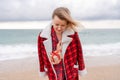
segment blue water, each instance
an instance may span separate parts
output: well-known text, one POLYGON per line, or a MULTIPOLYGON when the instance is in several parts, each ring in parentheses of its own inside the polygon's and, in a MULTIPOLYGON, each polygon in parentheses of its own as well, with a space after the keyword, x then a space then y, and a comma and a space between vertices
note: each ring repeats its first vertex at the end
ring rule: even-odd
POLYGON ((21 29, 17 29, 9 30, 10 29, 7 30, 3 29, 5 30, 0 30, 0 38, 1 36, 0 40, 0 44, 19 44, 24 43, 31 44, 35 44, 37 39, 37 37, 39 33, 41 30, 33 30, 29 29, 25 30, 27 29, 23 29, 19 30, 21 29))
MULTIPOLYGON (((37 56, 37 37, 38 35, 41 30, 31 29, 16 29, 10 30, 5 29, 1 30, 0 31, 0 60, 4 60, 11 59, 21 58, 33 56, 37 56)), ((109 55, 120 54, 119 51, 120 53, 120 29, 88 29, 84 30, 79 33, 80 35, 80 39, 82 44, 83 50, 85 56, 105 56, 109 55)))
MULTIPOLYGON (((115 43, 120 42, 120 29, 87 29, 85 30, 84 30, 79 33, 80 35, 81 40, 83 44, 98 44, 111 43, 115 43)), ((22 30, 18 29, 20 30, 16 29, 11 30, 7 29, 9 30, 0 30, 0 44, 18 44, 23 43, 32 44, 36 44, 37 37, 39 33, 41 30, 40 30, 32 29, 34 30, 29 29, 25 30, 27 29, 20 29, 22 30)))

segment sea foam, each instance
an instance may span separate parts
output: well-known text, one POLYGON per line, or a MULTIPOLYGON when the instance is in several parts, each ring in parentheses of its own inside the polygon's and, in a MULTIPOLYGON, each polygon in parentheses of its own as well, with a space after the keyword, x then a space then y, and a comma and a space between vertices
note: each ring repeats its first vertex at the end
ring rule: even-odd
MULTIPOLYGON (((15 59, 27 58, 26 57, 38 56, 37 51, 37 45, 35 44, 12 44, 10 45, 0 45, 0 60, 4 60, 15 59)), ((113 55, 120 54, 120 43, 111 43, 107 44, 90 44, 82 45, 84 56, 104 56, 113 55)))

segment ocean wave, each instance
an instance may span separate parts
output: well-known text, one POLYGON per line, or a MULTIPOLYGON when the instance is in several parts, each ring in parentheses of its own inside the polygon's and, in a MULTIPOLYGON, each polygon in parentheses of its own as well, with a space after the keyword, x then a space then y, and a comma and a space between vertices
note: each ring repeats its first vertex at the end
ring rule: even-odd
POLYGON ((84 45, 83 48, 83 52, 85 56, 105 56, 117 54, 120 54, 120 42, 118 43, 114 43, 100 44, 94 44, 84 45))
MULTIPOLYGON (((33 56, 37 56, 37 45, 35 44, 17 44, 5 45, 1 45, 0 43, 0 61, 2 60, 17 59, 29 57, 33 56)), ((83 52, 85 56, 104 56, 111 55, 120 54, 120 43, 111 43, 107 44, 87 44, 82 46, 83 48, 83 52)))
POLYGON ((37 50, 37 46, 32 44, 13 44, 11 45, 0 45, 0 60, 16 59, 23 58, 24 58, 32 56, 36 56, 37 54, 36 55, 37 50))

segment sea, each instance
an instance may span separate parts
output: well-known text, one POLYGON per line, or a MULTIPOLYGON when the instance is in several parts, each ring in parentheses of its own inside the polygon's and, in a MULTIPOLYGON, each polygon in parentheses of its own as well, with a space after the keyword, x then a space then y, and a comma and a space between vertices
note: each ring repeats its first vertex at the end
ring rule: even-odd
MULTIPOLYGON (((42 30, 40 29, 0 29, 0 61, 16 59, 21 59, 31 57, 37 57, 38 55, 37 44, 37 40, 39 33, 42 30)), ((80 32, 79 33, 80 40, 82 45, 83 53, 84 56, 109 56, 116 55, 120 54, 120 29, 85 29, 80 32)))

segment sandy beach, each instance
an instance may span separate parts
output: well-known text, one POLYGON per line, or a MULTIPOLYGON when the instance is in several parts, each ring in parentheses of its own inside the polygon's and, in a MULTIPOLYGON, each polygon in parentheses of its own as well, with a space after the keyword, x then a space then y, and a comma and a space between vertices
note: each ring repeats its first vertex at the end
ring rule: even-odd
POLYGON ((87 59, 86 64, 87 69, 88 73, 88 74, 82 77, 81 76, 81 80, 120 80, 120 75, 119 77, 120 71, 120 60, 119 62, 120 58, 120 55, 114 55, 112 56, 106 56, 102 57, 104 56, 100 57, 89 57, 85 59, 87 59))
MULTIPOLYGON (((120 71, 120 55, 115 55, 113 56, 96 57, 85 57, 86 69, 87 67, 88 74, 80 78, 80 80, 120 80, 120 75, 119 77, 120 71)), ((44 80, 44 79, 39 77, 39 69, 37 57, 30 57, 32 58, 20 59, 12 60, 0 61, 0 80, 44 80)))

